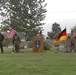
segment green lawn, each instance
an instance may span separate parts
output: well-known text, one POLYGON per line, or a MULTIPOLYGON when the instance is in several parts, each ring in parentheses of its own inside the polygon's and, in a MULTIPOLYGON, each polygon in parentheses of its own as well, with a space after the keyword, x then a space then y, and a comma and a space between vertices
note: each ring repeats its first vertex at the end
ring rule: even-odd
POLYGON ((11 50, 13 49, 4 49, 4 53, 2 53, 4 54, 0 53, 0 75, 76 75, 76 53, 72 52, 73 53, 66 53, 62 52, 56 53, 53 51, 48 51, 41 53, 33 53, 31 49, 25 49, 23 53, 12 53, 11 50))

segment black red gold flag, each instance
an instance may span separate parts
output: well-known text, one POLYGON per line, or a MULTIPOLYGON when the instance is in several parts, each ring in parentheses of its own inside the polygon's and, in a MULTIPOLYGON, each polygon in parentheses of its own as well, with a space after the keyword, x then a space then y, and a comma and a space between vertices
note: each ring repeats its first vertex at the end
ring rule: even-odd
POLYGON ((56 43, 60 41, 66 40, 67 37, 66 32, 66 27, 57 37, 54 41, 54 43, 56 43))

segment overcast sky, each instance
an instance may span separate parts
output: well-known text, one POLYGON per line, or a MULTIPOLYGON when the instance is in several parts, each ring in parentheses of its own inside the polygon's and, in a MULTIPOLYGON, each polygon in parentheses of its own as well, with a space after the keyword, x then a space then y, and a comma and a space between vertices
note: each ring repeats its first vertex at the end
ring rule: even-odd
POLYGON ((55 22, 58 22, 56 23, 60 24, 60 26, 62 30, 66 27, 67 28, 67 32, 71 32, 70 31, 73 26, 75 26, 76 22, 76 0, 46 0, 47 6, 46 7, 47 11, 45 21, 45 25, 43 27, 44 29, 43 34, 46 35, 47 35, 47 31, 51 31, 52 24, 55 22))

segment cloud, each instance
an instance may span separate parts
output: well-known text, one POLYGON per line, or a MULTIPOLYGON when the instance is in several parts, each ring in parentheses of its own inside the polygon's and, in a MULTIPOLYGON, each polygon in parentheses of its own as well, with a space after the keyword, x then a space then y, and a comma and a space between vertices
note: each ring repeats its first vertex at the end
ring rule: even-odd
POLYGON ((68 33, 70 33, 71 29, 72 28, 74 28, 72 27, 76 25, 76 20, 72 19, 68 20, 68 19, 65 20, 61 20, 53 21, 44 25, 43 28, 44 29, 43 34, 47 36, 47 32, 53 31, 52 30, 52 24, 56 22, 56 23, 60 24, 61 30, 63 30, 66 26, 67 32, 68 33))

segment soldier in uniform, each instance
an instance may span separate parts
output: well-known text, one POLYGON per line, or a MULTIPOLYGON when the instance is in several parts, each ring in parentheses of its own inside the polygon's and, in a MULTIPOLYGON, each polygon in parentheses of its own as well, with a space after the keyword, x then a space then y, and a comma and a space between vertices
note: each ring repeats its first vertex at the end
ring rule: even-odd
POLYGON ((37 36, 39 38, 44 38, 43 33, 42 35, 42 31, 41 30, 37 36))
MULTIPOLYGON (((42 31, 40 31, 39 34, 38 33, 36 37, 38 38, 42 38, 44 43, 44 37, 42 33, 42 31)), ((45 52, 46 52, 46 51, 45 50, 45 52)))
POLYGON ((67 36, 67 38, 65 42, 65 46, 67 54, 69 52, 71 43, 70 44, 71 40, 70 36, 67 36))
POLYGON ((55 52, 55 53, 59 52, 59 43, 58 42, 54 44, 55 52))
POLYGON ((3 53, 3 46, 2 41, 3 43, 4 38, 3 34, 0 33, 0 41, 1 53, 3 53))
POLYGON ((74 52, 76 52, 76 37, 75 35, 74 42, 75 45, 74 52))
POLYGON ((75 47, 75 42, 74 44, 75 34, 74 35, 73 31, 71 31, 70 38, 71 38, 70 43, 70 51, 71 53, 73 49, 74 51, 75 47))
POLYGON ((13 43, 15 50, 15 52, 19 52, 20 50, 20 38, 15 32, 15 35, 13 37, 13 43))

